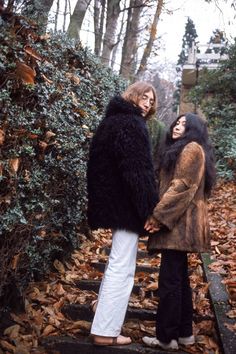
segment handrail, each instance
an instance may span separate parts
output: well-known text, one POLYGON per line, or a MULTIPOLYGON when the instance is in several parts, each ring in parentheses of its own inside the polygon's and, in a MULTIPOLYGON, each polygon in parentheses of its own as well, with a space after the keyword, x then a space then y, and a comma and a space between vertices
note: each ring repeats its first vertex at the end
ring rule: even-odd
POLYGON ((223 52, 225 51, 221 51, 212 53, 202 53, 200 52, 200 48, 204 48, 212 50, 217 49, 224 49, 226 45, 222 44, 209 43, 205 44, 198 44, 194 43, 193 42, 192 47, 189 48, 188 52, 188 56, 187 60, 185 64, 191 64, 196 65, 198 62, 198 66, 202 61, 211 61, 218 62, 222 60, 226 60, 229 56, 223 52))

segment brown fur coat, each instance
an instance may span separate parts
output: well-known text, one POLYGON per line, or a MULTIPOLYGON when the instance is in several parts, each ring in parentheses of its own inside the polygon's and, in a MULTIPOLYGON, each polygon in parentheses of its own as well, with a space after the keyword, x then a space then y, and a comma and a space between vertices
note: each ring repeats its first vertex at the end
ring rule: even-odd
POLYGON ((210 236, 208 220, 206 199, 204 194, 205 170, 205 155, 201 146, 195 142, 191 142, 184 147, 177 161, 173 175, 169 175, 162 170, 160 174, 160 201, 154 209, 153 216, 163 225, 158 232, 150 236, 148 243, 148 248, 149 252, 158 251, 164 249, 171 249, 192 252, 207 252, 210 248, 210 236))

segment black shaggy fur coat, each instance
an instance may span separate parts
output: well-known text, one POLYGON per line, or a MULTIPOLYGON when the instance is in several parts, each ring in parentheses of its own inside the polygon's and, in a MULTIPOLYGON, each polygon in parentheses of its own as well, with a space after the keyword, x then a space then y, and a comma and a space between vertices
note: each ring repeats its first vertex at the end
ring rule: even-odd
POLYGON ((123 229, 141 234, 145 234, 143 227, 147 218, 152 212, 157 202, 157 197, 151 153, 148 133, 145 121, 141 114, 141 109, 126 101, 120 96, 115 96, 110 102, 107 108, 105 116, 101 122, 91 142, 87 173, 88 203, 88 223, 92 229, 104 228, 113 229, 123 229))

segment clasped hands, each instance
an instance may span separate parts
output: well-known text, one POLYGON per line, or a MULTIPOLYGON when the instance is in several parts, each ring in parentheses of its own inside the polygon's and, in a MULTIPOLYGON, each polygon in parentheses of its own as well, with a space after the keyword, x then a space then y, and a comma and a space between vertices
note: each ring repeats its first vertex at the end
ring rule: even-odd
POLYGON ((158 220, 156 220, 153 216, 149 216, 147 220, 144 227, 145 230, 151 233, 157 232, 160 228, 160 224, 158 220))

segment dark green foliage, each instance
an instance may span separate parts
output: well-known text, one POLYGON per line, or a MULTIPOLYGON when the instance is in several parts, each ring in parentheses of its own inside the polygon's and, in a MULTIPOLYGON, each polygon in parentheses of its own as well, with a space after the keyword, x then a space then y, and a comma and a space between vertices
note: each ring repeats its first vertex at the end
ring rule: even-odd
POLYGON ((165 135, 166 131, 166 127, 163 122, 159 121, 158 119, 154 117, 147 121, 147 126, 150 138, 151 144, 151 150, 153 155, 154 161, 155 159, 159 146, 163 139, 165 135))
POLYGON ((188 51, 192 46, 195 42, 195 41, 198 36, 196 31, 194 22, 188 17, 185 27, 185 31, 184 35, 182 39, 182 49, 179 55, 179 58, 177 64, 178 66, 182 67, 186 61, 188 57, 188 51))
POLYGON ((217 164, 219 175, 228 178, 234 178, 236 169, 236 43, 230 47, 228 54, 230 59, 223 61, 218 70, 205 70, 201 72, 198 85, 190 91, 190 97, 191 101, 201 106, 206 116, 209 123, 214 144, 216 148, 217 164))
MULTIPOLYGON (((183 66, 186 62, 188 58, 188 52, 189 50, 195 42, 195 41, 198 36, 196 31, 194 22, 188 17, 185 27, 185 32, 182 39, 182 47, 177 64, 176 70, 180 77, 180 74, 181 76, 183 66)), ((173 104, 172 108, 173 112, 177 112, 180 102, 181 82, 180 78, 176 83, 176 89, 173 95, 173 104)))
POLYGON ((1 212, 0 235, 0 296, 9 283, 13 283, 23 288, 29 280, 42 275, 48 268, 55 258, 62 258, 78 245, 80 228, 85 225, 87 200, 86 191, 86 167, 88 150, 92 134, 98 124, 109 98, 116 92, 124 89, 125 84, 108 69, 102 66, 97 58, 79 44, 74 44, 61 34, 53 35, 48 39, 38 36, 26 19, 13 15, 4 14, 0 20, 0 153, 0 208, 1 212))

